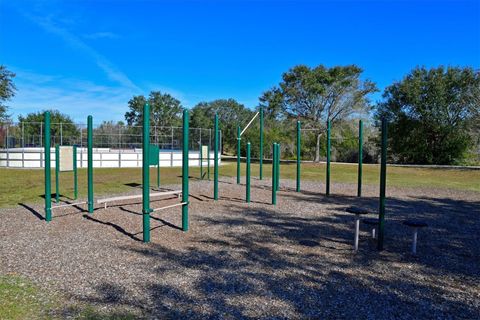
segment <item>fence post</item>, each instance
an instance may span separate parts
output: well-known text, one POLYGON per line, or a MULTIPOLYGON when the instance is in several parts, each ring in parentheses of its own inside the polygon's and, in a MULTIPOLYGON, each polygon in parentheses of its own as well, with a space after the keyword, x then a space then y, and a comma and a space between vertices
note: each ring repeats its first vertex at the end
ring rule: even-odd
POLYGON ((207 173, 208 179, 210 182, 210 157, 211 143, 209 139, 208 149, 207 158, 207 173))
POLYGON ((182 206, 182 230, 187 232, 189 227, 188 210, 189 188, 189 149, 188 145, 189 139, 189 119, 188 110, 184 108, 183 115, 183 148, 182 157, 183 155, 182 164, 182 202, 184 203, 182 206))
POLYGON ((60 123, 60 145, 63 145, 63 125, 64 124, 60 123))
POLYGON ((149 168, 150 170, 149 161, 149 151, 150 137, 149 133, 150 129, 150 111, 149 104, 145 102, 143 109, 143 120, 142 151, 142 202, 143 224, 143 242, 146 243, 150 242, 150 211, 151 213, 150 204, 150 185, 149 168))
POLYGON ((358 158, 358 179, 357 196, 361 198, 362 188, 362 174, 363 154, 363 124, 362 120, 359 120, 359 136, 358 141, 359 145, 358 158))
POLYGON ((259 151, 259 179, 262 180, 263 178, 263 143, 264 137, 263 133, 264 127, 264 114, 263 107, 260 107, 260 139, 259 144, 260 142, 259 151))
POLYGON ((385 207, 386 182, 386 169, 387 147, 387 121, 384 119, 382 119, 381 142, 381 156, 380 179, 380 187, 379 210, 379 224, 378 241, 377 246, 378 244, 378 250, 383 250, 384 234, 385 207))
POLYGON ((296 192, 300 192, 300 186, 301 180, 300 182, 301 176, 301 125, 300 121, 297 121, 297 158, 296 183, 296 192))
POLYGON ((90 114, 87 118, 87 166, 88 188, 88 209, 89 213, 93 213, 94 204, 93 185, 93 118, 90 114))
POLYGON ((218 116, 219 115, 215 114, 214 123, 214 200, 218 200, 218 174, 219 176, 218 167, 218 160, 219 142, 218 121, 218 116))
POLYGON ((327 122, 327 151, 326 158, 327 156, 326 175, 326 196, 329 196, 330 194, 330 157, 331 141, 330 137, 331 131, 331 123, 329 119, 327 122))
POLYGON ((241 154, 241 140, 240 133, 241 131, 240 126, 237 126, 237 184, 240 184, 240 166, 241 158, 240 160, 241 154))
POLYGON ((250 142, 247 143, 246 156, 246 202, 249 203, 250 201, 250 152, 251 147, 250 142))
MULTIPOLYGON (((44 156, 44 164, 45 186, 45 219, 48 223, 52 219, 51 212, 51 170, 50 139, 50 112, 46 111, 44 115, 44 120, 45 124, 44 129, 44 151, 45 155, 44 156)), ((7 148, 8 151, 8 145, 7 148)))
POLYGON ((203 180, 203 146, 200 142, 200 151, 199 155, 200 163, 200 179, 203 180))

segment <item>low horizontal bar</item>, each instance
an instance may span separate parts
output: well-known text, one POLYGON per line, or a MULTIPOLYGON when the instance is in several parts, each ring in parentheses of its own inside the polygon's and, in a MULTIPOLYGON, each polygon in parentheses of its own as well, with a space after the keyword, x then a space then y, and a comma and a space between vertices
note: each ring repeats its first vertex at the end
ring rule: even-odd
MULTIPOLYGON (((124 196, 114 197, 102 199, 98 199, 96 203, 104 203, 116 201, 126 200, 142 198, 143 194, 138 194, 140 195, 134 195, 124 196)), ((174 191, 158 192, 150 194, 150 197, 164 196, 169 195, 179 195, 183 192, 180 190, 176 190, 174 191)))
POLYGON ((87 204, 89 202, 85 201, 83 202, 81 202, 69 204, 65 204, 56 206, 52 206, 51 208, 52 210, 58 208, 72 206, 83 204, 87 204))
POLYGON ((157 208, 156 208, 152 210, 153 212, 163 210, 170 208, 171 208, 184 205, 189 203, 187 202, 183 202, 179 203, 163 207, 157 208))

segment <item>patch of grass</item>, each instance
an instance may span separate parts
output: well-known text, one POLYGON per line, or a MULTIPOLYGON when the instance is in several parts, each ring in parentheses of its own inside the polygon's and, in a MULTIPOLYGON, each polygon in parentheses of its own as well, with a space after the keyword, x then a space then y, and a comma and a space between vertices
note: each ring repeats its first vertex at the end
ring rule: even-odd
POLYGON ((42 294, 38 288, 22 278, 15 276, 0 276, 0 319, 10 319, 14 320, 19 319, 49 319, 47 312, 51 306, 50 298, 42 294))
MULTIPOLYGON (((480 170, 462 170, 427 168, 413 168, 389 166, 387 170, 387 186, 408 187, 412 188, 425 187, 445 188, 461 190, 480 191, 480 170)), ((0 207, 8 207, 15 206, 20 203, 42 203, 44 194, 44 181, 43 170, 35 169, 12 169, 0 168, 0 207)), ((95 168, 94 173, 94 189, 95 197, 131 192, 137 188, 140 194, 141 176, 141 168, 95 168)), ((331 182, 336 182, 357 184, 357 166, 350 164, 332 164, 331 171, 331 182)), ((304 163, 302 167, 302 180, 325 181, 325 164, 304 163)), ((181 183, 181 168, 161 168, 161 185, 181 183)), ((379 175, 379 165, 363 165, 363 185, 378 185, 379 175)), ((60 192, 62 196, 73 198, 73 174, 68 172, 60 174, 60 192)), ((79 197, 84 199, 87 195, 87 169, 79 169, 78 175, 79 181, 79 197)), ((282 164, 280 170, 282 178, 295 179, 296 173, 296 166, 293 162, 289 164, 282 164)), ((236 164, 231 162, 225 162, 220 168, 219 176, 236 176, 236 164)), ((198 178, 201 170, 197 167, 190 167, 190 177, 198 178)), ((271 164, 265 164, 263 170, 265 177, 271 177, 271 164)), ((156 187, 156 168, 151 168, 151 185, 156 187)), ((259 166, 255 162, 251 168, 253 177, 257 177, 259 173, 259 166)), ((55 184, 54 171, 52 171, 52 193, 55 193, 55 184)), ((242 175, 245 175, 245 165, 243 162, 241 168, 242 175)), ((213 167, 210 171, 213 180, 213 167)))

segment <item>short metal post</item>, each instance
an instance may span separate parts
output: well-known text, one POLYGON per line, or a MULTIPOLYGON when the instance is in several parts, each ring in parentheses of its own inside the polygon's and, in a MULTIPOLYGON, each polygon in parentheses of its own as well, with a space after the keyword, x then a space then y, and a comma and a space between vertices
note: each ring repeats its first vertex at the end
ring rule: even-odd
POLYGON ((246 202, 249 203, 250 201, 250 153, 251 147, 250 142, 248 142, 246 152, 247 152, 246 157, 246 202))
POLYGON ((358 141, 359 145, 358 154, 358 177, 357 196, 361 198, 362 188, 362 174, 363 154, 363 124, 362 120, 359 120, 359 136, 358 141))
POLYGON ((146 243, 150 242, 150 212, 152 211, 150 207, 150 195, 149 156, 150 134, 149 136, 150 126, 150 111, 149 104, 145 103, 143 107, 143 124, 142 147, 142 203, 143 225, 143 242, 146 243))
POLYGON ((184 203, 182 206, 182 231, 188 231, 189 227, 188 211, 189 191, 189 149, 188 145, 189 139, 189 119, 188 110, 184 108, 183 115, 183 140, 182 163, 182 202, 184 203))
POLYGON ((354 250, 357 251, 358 251, 359 233, 360 218, 359 215, 355 215, 355 233, 354 246, 354 250))
POLYGON ((55 147, 55 173, 56 191, 56 203, 60 202, 59 201, 60 190, 59 183, 59 173, 60 159, 59 150, 59 146, 58 143, 55 147))
POLYGON ((417 238, 418 228, 414 227, 416 228, 413 228, 413 238, 412 249, 412 253, 415 255, 417 251, 416 249, 417 245, 417 238))
POLYGON ((278 142, 276 145, 277 150, 276 165, 276 190, 277 192, 280 188, 280 166, 281 152, 280 145, 278 142))
POLYGON ((241 138, 240 133, 241 131, 240 126, 237 126, 237 184, 240 184, 240 177, 241 159, 241 138))
POLYGON ((327 156, 326 175, 326 196, 329 196, 330 194, 330 157, 331 141, 330 137, 331 131, 331 124, 330 120, 328 121, 327 122, 327 151, 326 158, 327 156))
MULTIPOLYGON (((45 124, 44 129, 44 165, 45 187, 45 219, 48 223, 52 218, 51 209, 51 165, 50 142, 51 144, 50 135, 50 112, 46 111, 44 114, 44 120, 45 124)), ((8 145, 7 148, 8 151, 8 145)))
POLYGON ((214 200, 218 200, 218 182, 219 170, 218 166, 219 138, 219 129, 218 116, 219 115, 215 114, 214 123, 214 200))

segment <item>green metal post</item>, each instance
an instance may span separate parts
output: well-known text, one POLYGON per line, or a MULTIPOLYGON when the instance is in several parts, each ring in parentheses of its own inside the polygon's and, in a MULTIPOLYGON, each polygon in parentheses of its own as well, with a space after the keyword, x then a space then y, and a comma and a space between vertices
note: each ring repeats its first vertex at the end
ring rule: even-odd
POLYGON ((160 158, 157 166, 157 188, 160 188, 160 158))
POLYGON ((276 205, 276 189, 277 191, 276 182, 276 171, 277 173, 276 167, 277 163, 276 156, 277 151, 276 150, 276 143, 273 143, 272 146, 272 205, 276 205))
POLYGON ((277 150, 277 154, 276 161, 277 159, 276 168, 276 191, 278 191, 280 186, 280 166, 281 152, 280 145, 278 142, 276 145, 277 150))
POLYGON ((260 107, 260 139, 259 144, 260 142, 259 151, 259 179, 262 180, 263 178, 263 151, 264 135, 263 131, 264 127, 264 114, 263 107, 260 107))
POLYGON ((87 155, 88 163, 87 167, 88 187, 88 209, 89 213, 93 213, 94 205, 93 177, 93 118, 90 114, 87 119, 87 155))
POLYGON ((380 180, 380 187, 379 210, 379 224, 378 241, 377 245, 379 250, 383 250, 384 234, 385 207, 386 183, 386 169, 387 147, 387 122, 384 118, 382 121, 382 126, 381 135, 382 133, 381 142, 381 157, 380 180))
POLYGON ((143 134, 142 138, 143 142, 142 149, 142 192, 143 190, 142 199, 143 227, 143 242, 147 243, 150 242, 150 212, 152 211, 150 207, 150 195, 149 156, 150 134, 150 108, 148 103, 145 103, 143 109, 143 134))
POLYGON ((241 131, 240 126, 237 126, 237 184, 240 184, 240 176, 241 158, 240 160, 241 154, 241 139, 240 135, 241 131))
POLYGON ((60 202, 59 201, 60 190, 59 185, 59 165, 60 167, 59 145, 56 145, 55 148, 55 173, 56 191, 56 203, 60 202))
POLYGON ((76 200, 78 197, 78 182, 77 163, 77 147, 75 144, 73 147, 73 165, 74 183, 74 199, 76 200))
POLYGON ((250 159, 250 155, 251 147, 250 142, 248 142, 246 152, 247 152, 246 157, 246 202, 249 203, 250 201, 250 159))
POLYGON ((51 143, 50 134, 50 112, 46 111, 44 114, 44 165, 45 187, 45 219, 48 223, 52 218, 51 209, 51 156, 50 151, 51 153, 50 147, 51 143))
POLYGON ((359 145, 358 154, 358 179, 357 196, 361 198, 362 188, 362 174, 363 154, 363 124, 362 120, 359 120, 359 136, 358 141, 359 145))
POLYGON ((189 119, 188 110, 184 109, 183 114, 183 140, 182 163, 182 202, 184 203, 182 206, 182 231, 188 231, 189 225, 188 212, 189 190, 189 149, 188 145, 189 139, 189 119))
POLYGON ((297 163, 296 172, 296 192, 300 192, 300 186, 301 180, 300 182, 301 176, 301 125, 300 121, 297 121, 297 158, 296 165, 297 163))
POLYGON ((219 141, 219 130, 218 132, 219 125, 218 120, 218 116, 219 115, 215 114, 214 123, 214 200, 218 200, 218 180, 219 174, 218 161, 219 141))
POLYGON ((208 179, 210 182, 210 152, 211 148, 210 141, 208 145, 207 160, 207 173, 208 179))
POLYGON ((200 179, 203 180, 203 149, 202 151, 203 147, 201 143, 200 145, 200 152, 199 156, 200 162, 200 179))
POLYGON ((331 142, 330 136, 331 132, 331 122, 329 121, 327 121, 327 153, 326 158, 327 156, 326 175, 326 196, 329 196, 330 194, 330 162, 331 142))

